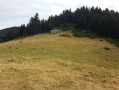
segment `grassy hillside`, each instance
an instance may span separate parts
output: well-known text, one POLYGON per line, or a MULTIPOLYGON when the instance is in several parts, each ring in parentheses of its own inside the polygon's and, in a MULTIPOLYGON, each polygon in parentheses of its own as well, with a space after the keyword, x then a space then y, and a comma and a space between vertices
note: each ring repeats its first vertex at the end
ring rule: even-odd
POLYGON ((109 43, 105 40, 101 38, 97 39, 83 38, 84 37, 79 38, 71 36, 70 38, 68 37, 60 37, 61 33, 59 34, 41 34, 21 39, 15 40, 0 44, 0 68, 2 71, 0 74, 0 90, 83 90, 119 90, 119 48, 109 43), (108 49, 104 48, 109 48, 109 51, 108 49))

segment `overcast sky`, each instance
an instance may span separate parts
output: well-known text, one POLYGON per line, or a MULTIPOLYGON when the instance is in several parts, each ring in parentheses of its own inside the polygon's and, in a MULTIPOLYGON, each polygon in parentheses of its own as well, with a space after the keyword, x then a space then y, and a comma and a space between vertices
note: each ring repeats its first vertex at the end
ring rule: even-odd
POLYGON ((20 26, 21 24, 25 24, 29 22, 30 17, 34 16, 36 12, 39 13, 39 17, 42 18, 47 19, 49 15, 52 15, 59 14, 63 11, 62 10, 68 9, 72 8, 70 9, 74 10, 79 7, 80 8, 82 6, 89 6, 87 7, 96 6, 101 7, 103 9, 107 8, 112 9, 116 11, 119 11, 119 1, 117 0, 0 0, 0 29, 1 29, 14 26, 20 26))

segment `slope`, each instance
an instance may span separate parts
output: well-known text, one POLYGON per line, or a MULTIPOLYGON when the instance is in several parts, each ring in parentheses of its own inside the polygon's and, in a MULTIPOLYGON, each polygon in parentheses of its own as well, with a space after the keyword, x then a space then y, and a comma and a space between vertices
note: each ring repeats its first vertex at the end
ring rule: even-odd
POLYGON ((118 90, 119 88, 119 48, 109 43, 103 39, 103 41, 99 39, 79 38, 74 37, 72 36, 71 38, 58 36, 61 34, 37 34, 39 35, 32 36, 25 38, 15 40, 0 44, 0 68, 2 71, 0 74, 0 89, 3 90, 57 90, 90 90, 118 90), (107 47, 111 49, 110 50, 106 50, 103 48, 107 47))

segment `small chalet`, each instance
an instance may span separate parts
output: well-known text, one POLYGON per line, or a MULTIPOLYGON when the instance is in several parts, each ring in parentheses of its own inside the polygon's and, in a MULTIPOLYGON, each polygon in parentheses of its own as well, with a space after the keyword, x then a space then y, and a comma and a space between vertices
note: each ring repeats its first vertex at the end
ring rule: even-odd
POLYGON ((57 30, 51 30, 51 34, 56 34, 60 32, 57 30))

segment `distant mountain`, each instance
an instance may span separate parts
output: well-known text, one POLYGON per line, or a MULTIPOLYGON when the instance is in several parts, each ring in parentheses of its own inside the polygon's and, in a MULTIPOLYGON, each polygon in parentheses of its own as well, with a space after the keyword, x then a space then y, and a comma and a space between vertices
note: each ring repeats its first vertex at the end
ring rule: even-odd
POLYGON ((11 27, 7 28, 0 30, 0 37, 4 37, 8 32, 13 32, 17 35, 20 29, 20 27, 11 27))

